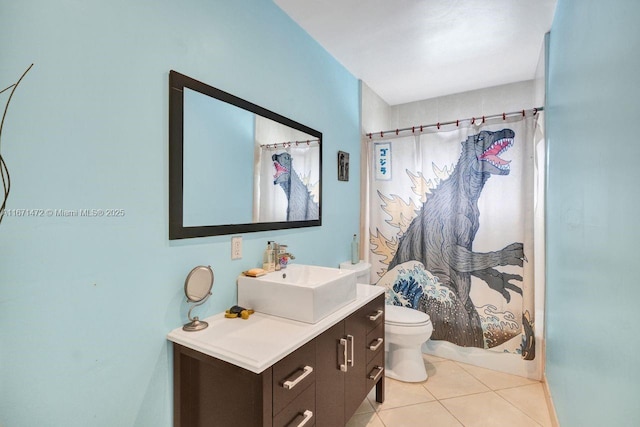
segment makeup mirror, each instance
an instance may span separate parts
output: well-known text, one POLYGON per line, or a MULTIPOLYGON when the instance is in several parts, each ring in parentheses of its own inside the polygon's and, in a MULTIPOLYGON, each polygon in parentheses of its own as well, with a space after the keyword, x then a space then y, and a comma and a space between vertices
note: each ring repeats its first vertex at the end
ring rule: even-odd
POLYGON ((198 317, 191 317, 191 311, 196 307, 203 304, 207 300, 210 295, 214 280, 214 275, 210 266, 198 266, 190 271, 185 281, 184 287, 184 291, 187 298, 187 302, 193 303, 188 312, 188 318, 191 321, 183 326, 183 330, 188 331, 196 331, 204 329, 208 326, 208 322, 200 321, 198 317))

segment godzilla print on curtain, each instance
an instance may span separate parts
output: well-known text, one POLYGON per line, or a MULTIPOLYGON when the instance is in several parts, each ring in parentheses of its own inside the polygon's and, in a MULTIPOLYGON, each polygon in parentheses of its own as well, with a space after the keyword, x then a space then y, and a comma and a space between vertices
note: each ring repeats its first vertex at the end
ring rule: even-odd
POLYGON ((534 138, 537 116, 530 114, 526 117, 508 117, 482 123, 460 123, 438 129, 431 128, 419 135, 379 139, 369 143, 369 204, 370 260, 379 285, 386 287, 387 303, 405 306, 425 312, 430 316, 434 329, 431 339, 448 341, 460 346, 482 348, 518 354, 528 361, 535 357, 533 271, 534 138))

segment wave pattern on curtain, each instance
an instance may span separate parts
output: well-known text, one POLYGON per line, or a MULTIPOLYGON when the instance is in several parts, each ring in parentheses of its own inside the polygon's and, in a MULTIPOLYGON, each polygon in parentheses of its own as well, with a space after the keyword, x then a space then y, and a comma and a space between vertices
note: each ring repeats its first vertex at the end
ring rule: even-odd
POLYGON ((387 303, 409 307, 426 312, 435 326, 431 339, 448 341, 458 345, 519 354, 526 360, 535 358, 534 325, 533 234, 534 138, 537 116, 531 115, 474 124, 462 123, 438 130, 430 129, 421 134, 382 140, 368 143, 369 190, 370 258, 379 284, 387 288, 387 303))

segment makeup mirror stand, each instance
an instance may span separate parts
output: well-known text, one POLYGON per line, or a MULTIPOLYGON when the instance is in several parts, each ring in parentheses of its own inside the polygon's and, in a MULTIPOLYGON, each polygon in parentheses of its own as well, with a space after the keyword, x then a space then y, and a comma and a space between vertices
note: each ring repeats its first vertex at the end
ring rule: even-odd
POLYGON ((201 330, 208 327, 208 323, 204 321, 200 321, 197 316, 192 317, 191 313, 194 308, 205 303, 211 294, 211 290, 214 282, 214 275, 210 266, 197 266, 189 273, 185 281, 184 290, 187 298, 187 302, 193 303, 188 312, 188 318, 190 322, 183 326, 183 330, 191 332, 201 330))

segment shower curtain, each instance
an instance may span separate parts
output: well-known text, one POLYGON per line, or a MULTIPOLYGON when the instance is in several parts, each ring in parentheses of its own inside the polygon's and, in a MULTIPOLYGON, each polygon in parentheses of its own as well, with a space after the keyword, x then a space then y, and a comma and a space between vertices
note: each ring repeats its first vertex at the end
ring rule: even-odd
POLYGON ((475 120, 446 126, 430 127, 421 132, 408 130, 409 136, 373 137, 366 142, 368 189, 367 199, 369 243, 368 258, 372 265, 373 279, 386 288, 387 303, 404 306, 425 312, 430 316, 434 329, 431 339, 448 341, 459 346, 475 347, 516 354, 527 360, 535 358, 534 317, 533 230, 535 163, 535 132, 539 113, 528 112, 516 117, 503 117, 493 120, 475 120))

